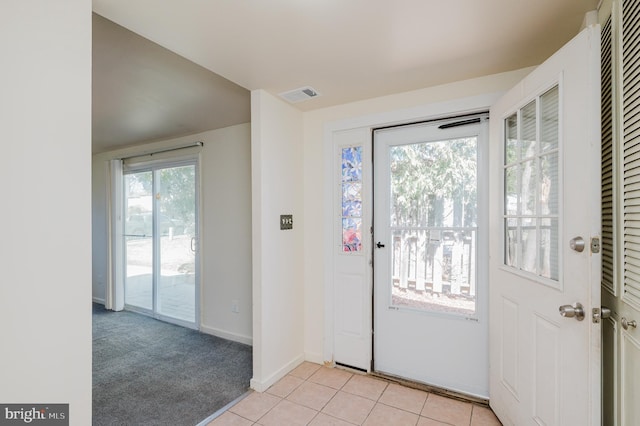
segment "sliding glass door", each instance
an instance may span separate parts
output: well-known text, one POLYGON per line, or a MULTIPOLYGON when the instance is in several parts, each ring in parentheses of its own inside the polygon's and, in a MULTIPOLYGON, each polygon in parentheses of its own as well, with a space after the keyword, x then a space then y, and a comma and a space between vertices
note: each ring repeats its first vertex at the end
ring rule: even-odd
POLYGON ((126 171, 124 176, 125 242, 125 305, 127 309, 149 314, 160 319, 196 328, 198 290, 197 269, 197 173, 195 160, 189 162, 157 164, 151 166, 139 165, 126 171))
POLYGON ((196 196, 195 187, 195 165, 188 165, 179 167, 167 168, 156 171, 157 181, 157 190, 155 199, 158 213, 157 220, 159 228, 158 249, 158 267, 159 271, 156 295, 156 311, 162 315, 190 322, 195 322, 195 259, 196 255, 195 218, 196 214, 195 201, 196 196))
POLYGON ((125 240, 125 303, 132 307, 148 310, 153 310, 153 299, 154 251, 153 236, 154 232, 153 221, 153 184, 153 171, 148 171, 141 172, 124 175, 124 203, 126 214, 124 242, 125 240))

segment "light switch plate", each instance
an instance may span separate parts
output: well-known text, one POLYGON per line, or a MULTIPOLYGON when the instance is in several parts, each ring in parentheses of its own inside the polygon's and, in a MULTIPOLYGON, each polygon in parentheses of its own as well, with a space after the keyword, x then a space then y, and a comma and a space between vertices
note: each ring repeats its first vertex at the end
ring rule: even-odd
POLYGON ((280 215, 280 229, 283 230, 289 230, 293 228, 293 222, 292 215, 280 215))

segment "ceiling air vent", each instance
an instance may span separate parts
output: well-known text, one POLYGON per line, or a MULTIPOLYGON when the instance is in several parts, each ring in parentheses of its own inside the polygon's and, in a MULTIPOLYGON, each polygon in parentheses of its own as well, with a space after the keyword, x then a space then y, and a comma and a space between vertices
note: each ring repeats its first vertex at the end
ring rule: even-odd
POLYGON ((279 94, 279 96, 291 103, 296 103, 304 101, 319 96, 319 94, 316 90, 309 86, 308 86, 285 92, 279 94))

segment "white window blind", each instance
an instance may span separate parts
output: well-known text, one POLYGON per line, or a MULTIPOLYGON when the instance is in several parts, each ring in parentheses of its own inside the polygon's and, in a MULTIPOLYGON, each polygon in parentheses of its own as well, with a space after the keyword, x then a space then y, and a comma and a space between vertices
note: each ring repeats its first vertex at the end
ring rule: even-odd
POLYGON ((623 75, 622 79, 623 113, 623 189, 624 237, 624 267, 623 300, 640 308, 640 18, 640 1, 624 1, 622 15, 622 37, 623 75))

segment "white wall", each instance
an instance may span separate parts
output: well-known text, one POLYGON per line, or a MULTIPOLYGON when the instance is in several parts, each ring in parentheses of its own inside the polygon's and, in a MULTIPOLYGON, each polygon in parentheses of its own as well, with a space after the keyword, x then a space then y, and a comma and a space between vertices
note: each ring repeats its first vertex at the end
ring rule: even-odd
POLYGON ((250 124, 236 126, 95 155, 93 161, 93 300, 103 301, 108 267, 107 210, 107 160, 178 146, 187 142, 202 141, 200 170, 201 180, 201 259, 201 331, 249 344, 252 342, 251 242, 251 215, 250 124), (232 300, 238 300, 239 313, 231 313, 232 300))
POLYGON ((91 278, 90 168, 91 148, 91 2, 87 0, 4 0, 0 6, 0 46, 2 66, 0 85, 0 128, 2 132, 2 166, 0 172, 2 191, 0 258, 2 281, 0 285, 0 403, 70 403, 70 425, 91 425, 91 321, 90 288, 87 284, 91 278))
MULTIPOLYGON (((332 342, 324 342, 325 332, 325 292, 326 267, 331 261, 324 249, 325 236, 332 230, 325 223, 331 223, 331 218, 326 219, 327 206, 322 196, 327 181, 331 182, 332 178, 325 169, 326 129, 330 127, 339 127, 343 125, 365 126, 373 124, 380 125, 416 120, 427 105, 509 90, 518 81, 533 69, 529 68, 521 70, 392 95, 308 112, 304 114, 304 190, 304 251, 304 343, 305 359, 316 362, 333 361, 325 356, 325 344, 331 346, 332 342)), ((330 346, 328 353, 333 353, 330 346)))
POLYGON ((249 123, 210 132, 202 137, 205 143, 202 153, 202 165, 201 169, 202 181, 202 249, 204 256, 201 260, 203 274, 202 315, 202 331, 250 344, 252 340, 252 289, 251 210, 251 131, 249 123), (232 300, 238 300, 239 313, 231 313, 232 300))
POLYGON ((254 356, 254 375, 250 385, 261 392, 304 359, 303 325, 304 290, 302 245, 304 224, 302 220, 303 182, 303 115, 300 111, 262 90, 252 91, 252 162, 253 244, 254 356), (293 230, 279 230, 279 219, 281 214, 293 214, 293 230))

